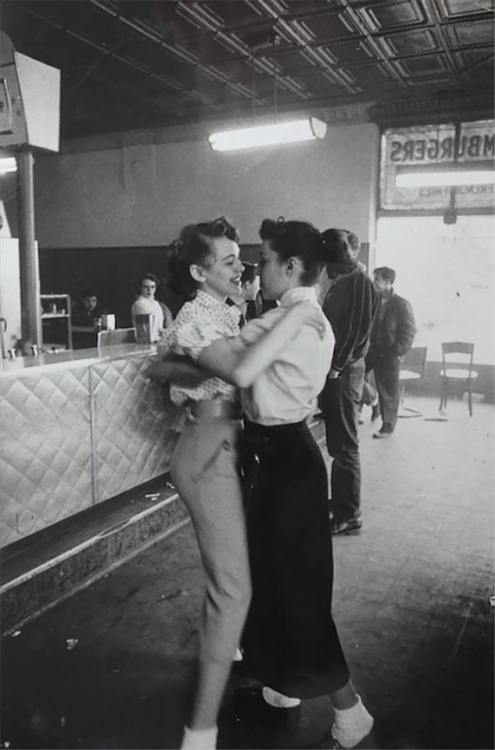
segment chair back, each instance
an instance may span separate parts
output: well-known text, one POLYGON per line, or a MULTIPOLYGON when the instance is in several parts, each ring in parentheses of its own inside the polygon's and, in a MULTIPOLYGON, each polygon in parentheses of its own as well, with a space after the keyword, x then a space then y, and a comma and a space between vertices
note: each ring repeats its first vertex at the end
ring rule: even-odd
POLYGON ((400 380, 414 379, 418 379, 423 377, 426 369, 427 347, 411 347, 405 355, 401 367, 400 380))
POLYGON ((473 355, 474 351, 474 343, 462 342, 445 342, 441 344, 442 348, 442 352, 445 354, 460 353, 469 355, 473 355))
POLYGON ((135 328, 130 328, 109 330, 107 331, 103 330, 98 333, 98 348, 101 348, 131 343, 136 343, 135 328))
POLYGON ((470 376, 472 370, 474 350, 474 343, 466 342, 444 342, 441 344, 442 348, 442 356, 443 368, 444 374, 448 365, 452 366, 454 364, 462 369, 468 370, 470 376))

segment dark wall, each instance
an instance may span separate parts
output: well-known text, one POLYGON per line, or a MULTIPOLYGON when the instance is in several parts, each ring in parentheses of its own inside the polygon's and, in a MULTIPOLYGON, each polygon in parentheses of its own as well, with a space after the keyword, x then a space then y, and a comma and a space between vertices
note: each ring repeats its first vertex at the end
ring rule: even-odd
POLYGON ((130 310, 136 295, 136 284, 140 276, 147 272, 153 273, 161 280, 156 297, 166 303, 167 249, 158 247, 145 248, 85 248, 58 250, 39 249, 41 293, 69 293, 73 301, 77 301, 85 289, 93 290, 98 297, 99 305, 104 311, 117 314, 117 327, 127 327, 131 325, 130 310))
MULTIPOLYGON (((167 286, 168 264, 168 249, 164 247, 136 247, 132 248, 108 248, 40 249, 39 253, 41 293, 69 293, 73 301, 77 301, 85 289, 94 290, 102 310, 117 315, 117 328, 127 327, 131 325, 130 310, 136 295, 136 285, 140 277, 147 272, 154 273, 160 280, 156 298, 168 305, 174 315, 183 303, 167 286)), ((258 245, 249 245, 241 249, 241 257, 246 260, 257 261, 258 245)))

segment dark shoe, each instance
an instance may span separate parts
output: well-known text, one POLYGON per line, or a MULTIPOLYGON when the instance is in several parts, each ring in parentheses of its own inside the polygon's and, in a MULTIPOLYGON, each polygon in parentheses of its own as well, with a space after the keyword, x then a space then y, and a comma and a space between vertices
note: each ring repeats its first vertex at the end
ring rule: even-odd
POLYGON ((375 421, 379 418, 380 414, 380 407, 379 403, 372 405, 371 423, 375 421))
POLYGON ((362 522, 360 517, 354 517, 341 522, 332 522, 331 527, 331 531, 332 535, 352 535, 359 534, 362 526, 362 522))
POLYGON ((392 431, 388 430, 380 429, 379 431, 373 434, 373 438, 376 439, 381 439, 388 438, 393 434, 392 431))

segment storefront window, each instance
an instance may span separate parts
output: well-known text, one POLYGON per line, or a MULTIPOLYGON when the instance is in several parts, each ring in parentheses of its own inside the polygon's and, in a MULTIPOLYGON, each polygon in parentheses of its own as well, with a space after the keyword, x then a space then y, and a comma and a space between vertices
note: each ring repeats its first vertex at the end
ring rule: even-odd
POLYGON ((441 217, 420 217, 383 217, 378 220, 375 267, 385 265, 394 268, 397 274, 395 288, 397 293, 409 300, 413 307, 418 327, 415 344, 428 346, 428 361, 441 361, 441 342, 446 341, 466 341, 475 343, 475 362, 482 364, 495 364, 494 324, 495 312, 495 294, 494 290, 495 270, 494 256, 495 216, 458 216, 455 224, 446 225, 441 217))

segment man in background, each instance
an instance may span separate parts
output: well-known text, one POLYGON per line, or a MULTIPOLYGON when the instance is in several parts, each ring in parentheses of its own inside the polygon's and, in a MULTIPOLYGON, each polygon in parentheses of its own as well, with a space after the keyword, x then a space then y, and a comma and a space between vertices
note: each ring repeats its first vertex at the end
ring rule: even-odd
POLYGON ((383 426, 372 436, 377 439, 388 438, 394 431, 397 423, 400 397, 400 368, 403 357, 411 347, 416 333, 416 327, 412 308, 409 302, 395 293, 393 287, 396 276, 395 270, 384 266, 374 269, 374 285, 380 297, 378 312, 372 329, 370 347, 366 360, 368 370, 373 370, 379 398, 383 426))
POLYGON ((243 261, 244 268, 242 273, 240 290, 238 295, 232 296, 231 300, 238 309, 240 316, 240 324, 243 325, 249 320, 262 314, 261 298, 258 305, 258 296, 260 289, 260 281, 256 265, 247 261, 243 261))
POLYGON ((335 337, 335 346, 331 369, 320 399, 320 406, 325 423, 328 453, 333 457, 331 472, 331 496, 329 500, 333 535, 358 534, 362 526, 361 513, 361 474, 358 433, 359 407, 362 395, 365 372, 365 357, 368 348, 373 319, 377 309, 378 297, 371 280, 365 273, 357 258, 361 246, 356 235, 346 230, 330 229, 323 232, 323 240, 327 246, 327 256, 331 259, 322 275, 321 290, 322 307, 333 329, 335 337))
POLYGON ((80 301, 72 307, 71 319, 73 338, 73 345, 74 349, 92 348, 96 347, 98 324, 101 317, 102 313, 98 305, 98 299, 95 291, 91 289, 82 291, 80 301))

